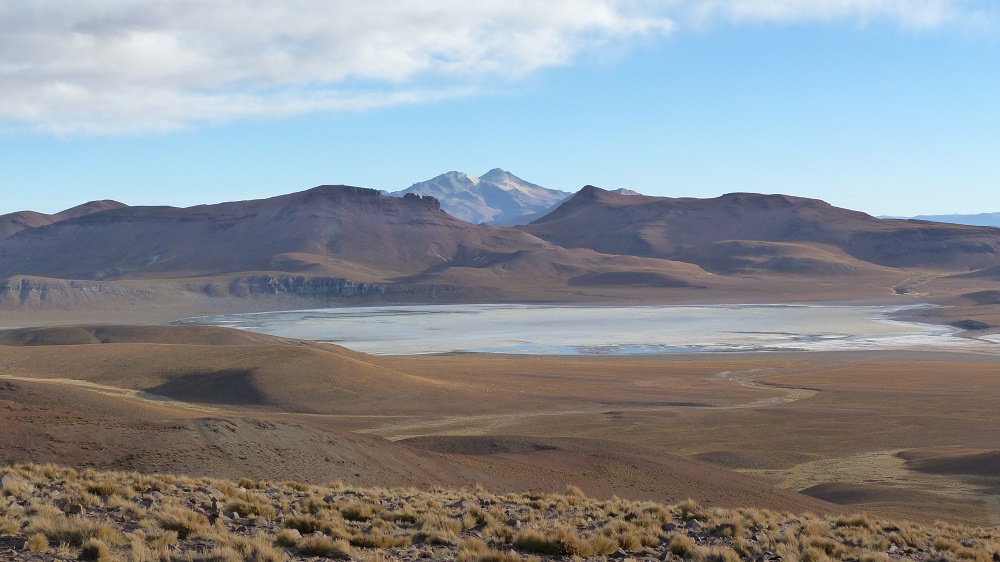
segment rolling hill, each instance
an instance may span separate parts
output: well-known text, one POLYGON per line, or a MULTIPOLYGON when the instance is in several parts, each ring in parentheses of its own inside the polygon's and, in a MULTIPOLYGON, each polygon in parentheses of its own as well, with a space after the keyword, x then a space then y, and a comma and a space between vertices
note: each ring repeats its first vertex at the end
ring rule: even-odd
POLYGON ((876 268, 923 268, 945 271, 969 271, 1000 265, 1000 230, 991 228, 879 219, 859 212, 838 208, 818 200, 780 195, 734 193, 711 199, 675 198, 624 195, 588 186, 543 218, 518 229, 566 248, 587 248, 607 254, 622 254, 695 263, 711 271, 724 274, 763 270, 778 273, 828 275, 846 274, 876 268))
POLYGON ((5 239, 23 230, 43 226, 70 219, 110 209, 125 207, 122 203, 110 200, 102 200, 85 203, 53 215, 28 211, 22 211, 8 214, 0 215, 0 240, 5 239))

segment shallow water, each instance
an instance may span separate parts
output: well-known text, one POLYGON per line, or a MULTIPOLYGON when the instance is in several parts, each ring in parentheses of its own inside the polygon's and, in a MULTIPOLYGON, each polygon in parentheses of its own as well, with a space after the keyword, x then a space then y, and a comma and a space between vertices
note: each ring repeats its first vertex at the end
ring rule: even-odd
POLYGON ((891 320, 888 316, 906 307, 785 305, 631 306, 501 305, 413 305, 275 312, 192 318, 182 323, 226 326, 286 337, 334 343, 362 352, 389 355, 465 352, 532 354, 621 354, 788 350, 802 351, 963 347, 985 344, 954 337, 952 328, 891 320))

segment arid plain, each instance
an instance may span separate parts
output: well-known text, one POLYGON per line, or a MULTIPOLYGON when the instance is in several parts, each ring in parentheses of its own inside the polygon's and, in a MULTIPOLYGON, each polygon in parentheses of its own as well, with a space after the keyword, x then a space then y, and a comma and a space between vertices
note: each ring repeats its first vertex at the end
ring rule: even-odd
POLYGON ((324 481, 336 478, 356 485, 470 486, 478 482, 498 492, 514 490, 558 491, 573 483, 592 496, 676 502, 693 496, 705 505, 754 506, 797 511, 862 511, 923 521, 944 520, 983 524, 996 524, 1000 440, 995 412, 1000 395, 994 355, 906 351, 819 353, 710 354, 624 357, 536 357, 476 355, 375 357, 333 346, 265 336, 221 328, 78 326, 7 331, 2 337, 2 446, 7 461, 61 462, 79 466, 218 476, 324 481))

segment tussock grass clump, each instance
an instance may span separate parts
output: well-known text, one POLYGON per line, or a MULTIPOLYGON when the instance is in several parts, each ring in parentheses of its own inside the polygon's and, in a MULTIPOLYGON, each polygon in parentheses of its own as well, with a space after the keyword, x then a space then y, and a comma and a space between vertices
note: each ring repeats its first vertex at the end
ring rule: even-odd
POLYGON ((176 506, 161 509, 155 516, 159 526, 163 529, 176 532, 179 539, 184 539, 191 535, 207 530, 209 527, 209 522, 206 516, 187 508, 176 506))
POLYGON ((41 533, 35 533, 30 536, 26 544, 28 550, 33 552, 46 551, 49 547, 49 541, 45 534, 41 533))
POLYGON ((224 505, 224 511, 229 512, 235 512, 244 517, 248 517, 252 516, 269 518, 274 516, 276 512, 274 507, 270 502, 267 497, 257 493, 242 492, 227 500, 224 505))
POLYGON ((387 533, 379 528, 374 528, 368 531, 355 533, 349 540, 350 545, 361 548, 372 549, 396 548, 408 546, 413 543, 410 536, 397 536, 387 533))
POLYGON ((87 486, 87 492, 99 496, 115 496, 128 499, 135 496, 135 491, 130 487, 121 485, 118 483, 104 480, 93 483, 87 486))
POLYGON ((382 514, 383 519, 396 523, 409 525, 418 523, 421 519, 420 513, 412 506, 407 503, 397 510, 382 514))
POLYGON ((374 506, 370 504, 357 501, 352 501, 340 507, 341 516, 346 520, 355 521, 367 521, 374 517, 376 510, 374 506))
POLYGON ((589 556, 594 555, 594 550, 590 541, 581 537, 577 530, 566 527, 558 527, 544 533, 535 529, 527 529, 517 534, 514 540, 514 545, 521 549, 532 553, 554 555, 589 556))
POLYGON ((298 551, 304 554, 315 556, 323 556, 329 558, 351 558, 355 552, 349 542, 343 539, 332 539, 323 535, 313 535, 308 537, 304 537, 298 545, 298 551))
POLYGON ((284 526, 289 529, 293 529, 298 531, 303 534, 310 534, 323 531, 324 526, 324 522, 312 515, 293 515, 286 518, 284 522, 284 526))
POLYGON ((503 551, 495 549, 489 549, 481 553, 463 553, 458 557, 459 562, 523 562, 532 558, 526 558, 514 551, 503 551))
POLYGON ((250 538, 240 537, 235 537, 231 539, 230 546, 240 554, 243 560, 247 560, 257 562, 284 562, 288 557, 284 550, 275 546, 272 542, 269 537, 263 534, 258 534, 250 538))
POLYGON ((871 530, 875 527, 869 516, 864 513, 860 513, 856 514, 840 516, 836 519, 835 524, 838 527, 850 527, 861 528, 871 530))
POLYGON ((94 561, 106 560, 110 554, 110 548, 103 542, 100 539, 92 538, 86 541, 82 546, 81 551, 78 558, 81 560, 94 561))
POLYGON ((696 545, 693 539, 687 535, 682 533, 673 533, 668 537, 669 551, 675 555, 683 557, 686 557, 690 555, 695 551, 696 545))
POLYGON ((91 521, 79 516, 61 516, 41 515, 33 519, 27 530, 28 535, 42 534, 51 544, 67 544, 73 547, 79 547, 86 541, 93 538, 100 539, 106 542, 114 544, 121 542, 122 538, 118 531, 108 523, 91 521))
POLYGON ((459 533, 463 530, 464 526, 463 522, 437 513, 431 513, 422 517, 421 529, 418 537, 424 542, 431 544, 452 544, 457 538, 459 533))
POLYGON ((696 547, 693 553, 693 559, 697 562, 741 562, 741 559, 737 552, 731 548, 723 546, 713 546, 709 547, 696 547))
POLYGON ((678 505, 677 508, 682 519, 689 520, 707 521, 709 517, 708 513, 704 510, 700 504, 694 500, 689 498, 684 502, 678 505))

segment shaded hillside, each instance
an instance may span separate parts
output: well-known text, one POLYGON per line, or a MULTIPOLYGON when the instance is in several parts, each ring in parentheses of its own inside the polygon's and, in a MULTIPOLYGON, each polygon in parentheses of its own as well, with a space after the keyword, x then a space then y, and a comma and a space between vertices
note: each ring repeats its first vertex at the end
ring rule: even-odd
POLYGON ((759 269, 782 273, 829 274, 839 272, 847 273, 871 267, 920 267, 950 270, 980 269, 1000 263, 1000 229, 897 220, 881 220, 862 213, 832 206, 822 201, 781 195, 734 193, 711 199, 653 197, 617 194, 589 185, 553 212, 520 230, 566 247, 583 247, 610 254, 625 254, 691 262, 720 273, 759 269))
POLYGON ((437 200, 412 195, 404 198, 385 197, 375 190, 344 186, 322 186, 302 192, 266 199, 182 208, 162 207, 126 207, 80 217, 24 231, 0 243, 0 276, 28 275, 64 279, 98 279, 195 277, 257 271, 278 271, 348 278, 357 281, 370 281, 419 272, 449 259, 460 250, 508 251, 544 247, 548 244, 520 232, 467 224, 441 211, 437 200))
POLYGON ((72 208, 53 215, 46 214, 29 211, 21 211, 0 216, 0 240, 5 239, 23 230, 43 226, 70 219, 110 209, 126 206, 113 200, 102 200, 89 202, 72 208))
POLYGON ((4 346, 5 375, 36 380, 71 378, 104 387, 128 389, 174 400, 204 404, 239 405, 242 409, 317 413, 377 411, 376 405, 411 400, 416 411, 434 410, 427 405, 451 396, 472 400, 470 393, 374 364, 369 356, 327 344, 315 344, 221 328, 189 326, 90 326, 0 330, 0 346, 4 346))
POLYGON ((571 195, 565 192, 546 188, 526 181, 504 170, 496 168, 477 178, 464 173, 452 171, 426 181, 415 183, 407 189, 390 194, 396 196, 402 196, 408 193, 433 196, 439 200, 443 209, 450 214, 467 222, 477 224, 483 223, 501 225, 527 224, 536 214, 546 212, 571 195))

